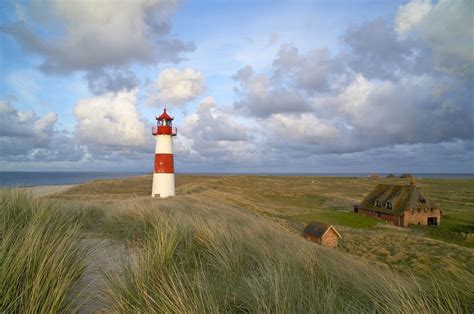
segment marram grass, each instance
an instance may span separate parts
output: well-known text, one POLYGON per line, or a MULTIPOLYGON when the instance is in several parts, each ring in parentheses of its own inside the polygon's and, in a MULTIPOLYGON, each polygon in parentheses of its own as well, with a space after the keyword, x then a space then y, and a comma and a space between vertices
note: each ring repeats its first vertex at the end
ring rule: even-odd
POLYGON ((0 313, 55 313, 61 311, 73 311, 74 296, 70 295, 71 289, 83 270, 82 257, 84 253, 81 249, 79 242, 81 231, 80 225, 70 216, 54 207, 48 202, 32 198, 32 196, 18 190, 7 189, 0 192, 1 242, 0 267, 1 297, 0 304, 0 313))
POLYGON ((85 297, 75 292, 93 287, 76 287, 88 261, 79 239, 92 236, 112 239, 129 247, 122 260, 106 274, 106 285, 99 291, 87 291, 102 296, 101 311, 119 313, 210 313, 231 312, 266 313, 472 313, 474 296, 474 274, 450 266, 421 278, 388 270, 358 257, 318 246, 305 240, 267 219, 249 214, 226 204, 200 199, 198 195, 167 200, 135 199, 108 203, 59 203, 33 198, 29 195, 15 190, 4 190, 0 192, 1 236, 0 278, 1 290, 0 313, 41 313, 74 312, 80 309, 85 297))
POLYGON ((366 312, 391 313, 469 313, 472 309, 474 296, 472 282, 473 276, 470 272, 436 273, 426 279, 404 275, 360 262, 355 258, 337 251, 320 247, 293 235, 263 219, 250 216, 232 208, 216 204, 212 206, 197 205, 194 201, 185 203, 175 200, 162 202, 131 202, 123 204, 123 209, 116 212, 115 222, 130 221, 147 226, 147 231, 129 238, 129 243, 134 249, 134 258, 125 264, 124 274, 109 274, 109 294, 111 311, 124 313, 137 312, 197 313, 240 312, 265 313, 343 313, 366 312))

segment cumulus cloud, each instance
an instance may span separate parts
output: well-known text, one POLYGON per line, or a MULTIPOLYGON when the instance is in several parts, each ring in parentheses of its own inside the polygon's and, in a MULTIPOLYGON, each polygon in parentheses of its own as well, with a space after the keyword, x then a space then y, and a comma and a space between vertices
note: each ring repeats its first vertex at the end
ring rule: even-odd
POLYGON ((249 114, 254 117, 267 117, 275 113, 298 113, 311 111, 311 107, 301 90, 287 88, 281 85, 274 86, 268 76, 264 74, 256 74, 250 66, 246 66, 237 72, 233 77, 237 85, 235 90, 239 100, 234 105, 235 109, 243 113, 249 114))
POLYGON ((414 1, 400 8, 394 25, 384 20, 369 21, 349 27, 341 37, 342 50, 335 57, 326 49, 313 49, 302 53, 292 44, 283 44, 268 70, 257 73, 249 66, 244 67, 234 76, 237 99, 234 104, 236 111, 247 116, 254 117, 263 125, 263 145, 277 159, 283 156, 294 156, 301 158, 317 154, 353 154, 390 147, 398 148, 403 153, 402 147, 420 146, 424 149, 438 143, 472 142, 474 138, 474 120, 472 94, 472 78, 466 76, 472 66, 472 46, 469 55, 466 49, 472 45, 472 28, 464 27, 471 24, 465 16, 471 10, 467 1, 440 1, 435 4, 423 1, 414 1), (437 32, 433 32, 428 25, 433 25, 437 32))
MULTIPOLYGON (((471 166, 474 153, 473 54, 474 31, 471 25, 472 2, 466 1, 431 1, 414 0, 399 7, 394 21, 380 19, 349 26, 340 38, 340 46, 336 53, 324 47, 302 49, 290 43, 282 45, 273 59, 261 70, 256 71, 250 66, 244 66, 233 76, 236 100, 231 108, 218 106, 212 97, 204 98, 195 110, 178 122, 179 134, 175 141, 176 164, 200 167, 207 164, 207 172, 215 166, 222 170, 232 167, 262 165, 274 169, 308 169, 308 165, 323 165, 315 171, 336 171, 347 168, 367 171, 392 165, 409 169, 416 166, 417 158, 435 170, 440 161, 454 169, 460 164, 471 166)), ((56 73, 65 73, 85 69, 90 89, 97 96, 77 102, 74 113, 77 120, 75 138, 54 131, 57 117, 54 113, 38 116, 33 112, 20 112, 8 105, 0 105, 2 155, 49 160, 81 157, 80 151, 71 150, 67 143, 76 141, 86 148, 88 158, 105 162, 147 164, 153 152, 152 137, 137 109, 137 77, 126 68, 131 63, 177 62, 191 47, 177 39, 169 38, 169 19, 173 6, 170 2, 126 2, 119 11, 104 2, 93 3, 89 8, 83 1, 65 9, 65 4, 47 1, 49 12, 41 17, 40 10, 27 10, 25 22, 14 25, 3 25, 2 30, 14 35, 27 49, 43 56, 42 70, 56 73), (54 12, 54 22, 63 26, 48 39, 37 36, 35 26, 50 28, 49 20, 54 12), (71 151, 71 156, 61 156, 60 150, 71 151), (28 123, 31 129, 23 128, 28 123)), ((158 104, 184 105, 200 96, 204 90, 204 77, 195 69, 168 68, 161 72, 153 88, 153 99, 158 104)))
POLYGON ((256 144, 252 142, 248 126, 238 122, 229 114, 224 112, 216 105, 215 100, 211 97, 206 97, 201 102, 196 111, 184 118, 179 129, 179 134, 176 139, 177 153, 177 158, 182 160, 184 158, 191 162, 202 161, 217 163, 239 163, 243 160, 252 160, 258 158, 256 144))
POLYGON ((76 105, 74 109, 74 114, 77 121, 75 134, 79 141, 90 146, 101 146, 107 148, 116 148, 141 147, 146 146, 147 140, 146 124, 140 117, 136 107, 137 97, 137 90, 109 93, 91 98, 80 100, 76 105))
POLYGON ((399 8, 395 18, 395 29, 398 33, 403 35, 412 30, 412 28, 418 24, 430 11, 432 9, 432 5, 431 0, 415 0, 403 5, 402 4, 399 8))
POLYGON ((315 154, 323 154, 332 152, 332 148, 334 145, 334 141, 339 141, 341 138, 340 130, 330 122, 324 121, 319 118, 314 114, 310 113, 304 113, 293 115, 275 114, 268 118, 262 121, 265 132, 264 137, 264 144, 266 152, 264 158, 276 160, 288 158, 288 156, 299 158, 315 154))
POLYGON ((428 73, 432 75, 439 74, 457 75, 472 79, 474 75, 474 29, 472 25, 472 12, 474 8, 472 1, 464 0, 455 1, 441 0, 434 4, 430 1, 414 0, 399 7, 393 26, 388 22, 381 19, 367 22, 349 27, 341 39, 346 49, 342 51, 341 57, 353 71, 360 73, 369 79, 396 80, 407 74, 419 74, 428 73))
POLYGON ((26 17, 16 23, 1 26, 0 30, 13 36, 28 51, 41 55, 44 59, 40 67, 44 72, 61 73, 69 73, 76 70, 95 70, 110 66, 123 66, 132 63, 179 62, 182 58, 180 54, 194 49, 194 45, 184 43, 174 38, 167 38, 171 28, 170 18, 177 5, 176 1, 171 0, 129 1, 118 2, 100 1, 71 1, 46 0, 36 1, 21 10, 26 17), (52 36, 44 37, 36 33, 36 29, 47 29, 52 36))
POLYGON ((82 148, 74 144, 67 135, 55 130, 58 117, 56 113, 52 112, 39 116, 34 112, 30 110, 26 111, 18 111, 8 102, 0 100, 0 159, 4 161, 41 161, 45 162, 54 161, 74 161, 81 160, 84 155, 82 148))
POLYGON ((290 44, 286 44, 281 46, 276 58, 273 62, 273 76, 277 79, 281 79, 290 80, 289 84, 303 89, 308 92, 321 91, 327 91, 331 89, 333 80, 339 80, 344 69, 343 64, 331 56, 327 48, 314 49, 304 54, 299 53, 297 48, 290 44))
POLYGON ((329 141, 335 140, 338 138, 339 132, 337 128, 332 125, 321 120, 313 114, 305 113, 295 116, 291 116, 280 114, 273 115, 272 117, 265 121, 265 124, 268 128, 269 133, 274 137, 273 141, 286 145, 290 145, 293 143, 302 143, 316 145, 328 144, 329 141))
POLYGON ((341 37, 342 43, 346 49, 341 53, 341 57, 345 63, 349 66, 352 71, 359 73, 370 79, 394 80, 400 77, 406 72, 410 72, 418 63, 420 56, 416 53, 418 48, 410 38, 399 38, 391 26, 384 20, 378 19, 349 27, 341 37))
POLYGON ((335 152, 345 152, 360 151, 376 147, 399 144, 434 143, 461 139, 468 140, 474 137, 472 105, 464 99, 468 92, 465 86, 454 80, 439 80, 424 74, 423 76, 408 76, 397 82, 388 81, 375 83, 360 76, 337 97, 322 97, 314 100, 327 117, 337 118, 343 121, 346 130, 336 144, 327 146, 335 152))
POLYGON ((440 0, 435 4, 431 4, 431 1, 423 1, 415 0, 403 6, 400 7, 397 13, 395 28, 401 35, 408 36, 410 35, 418 40, 423 47, 430 55, 426 57, 431 57, 434 67, 438 70, 444 71, 453 74, 472 77, 474 74, 474 53, 473 55, 474 29, 472 26, 472 13, 474 9, 473 2, 468 0, 451 1, 447 0, 440 0))
POLYGON ((156 85, 158 93, 153 99, 153 101, 156 97, 156 104, 168 104, 181 105, 193 100, 201 94, 204 90, 204 78, 201 72, 191 68, 187 68, 182 70, 173 68, 167 68, 160 72, 156 85))
POLYGON ((178 5, 177 0, 98 1, 78 1, 38 0, 25 5, 17 4, 17 22, 0 25, 0 31, 10 35, 18 41, 25 51, 40 56, 39 68, 45 73, 62 74, 69 74, 75 71, 85 71, 89 89, 96 95, 107 92, 116 92, 123 89, 131 90, 138 85, 138 78, 127 68, 134 64, 179 63, 184 59, 183 54, 195 50, 194 44, 185 42, 171 36, 171 18, 178 5))
POLYGON ((86 78, 88 82, 88 86, 90 91, 97 95, 104 94, 108 92, 130 91, 134 89, 139 85, 139 81, 136 75, 132 71, 124 69, 118 69, 106 70, 100 69, 98 70, 91 71, 86 74, 86 78))
POLYGON ((0 101, 0 139, 2 156, 12 156, 25 155, 33 149, 47 147, 50 142, 50 138, 54 132, 54 126, 57 120, 57 114, 52 112, 47 113, 43 116, 39 117, 31 110, 25 111, 17 111, 9 102, 0 101))

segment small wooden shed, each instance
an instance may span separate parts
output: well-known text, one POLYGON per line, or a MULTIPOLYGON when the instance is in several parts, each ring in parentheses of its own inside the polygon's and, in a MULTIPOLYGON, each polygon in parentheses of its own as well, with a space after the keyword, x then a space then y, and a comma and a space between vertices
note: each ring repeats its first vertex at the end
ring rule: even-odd
POLYGON ((320 222, 312 221, 306 226, 303 232, 304 236, 306 239, 322 245, 328 247, 337 247, 338 239, 342 238, 336 229, 331 225, 325 224, 320 222))

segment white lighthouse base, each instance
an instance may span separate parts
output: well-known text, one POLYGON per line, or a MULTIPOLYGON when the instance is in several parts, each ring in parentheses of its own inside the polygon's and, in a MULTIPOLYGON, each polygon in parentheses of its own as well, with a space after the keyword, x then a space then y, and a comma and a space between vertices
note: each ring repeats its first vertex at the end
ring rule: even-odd
POLYGON ((173 173, 153 173, 152 197, 156 197, 165 198, 171 196, 175 196, 175 179, 173 173))

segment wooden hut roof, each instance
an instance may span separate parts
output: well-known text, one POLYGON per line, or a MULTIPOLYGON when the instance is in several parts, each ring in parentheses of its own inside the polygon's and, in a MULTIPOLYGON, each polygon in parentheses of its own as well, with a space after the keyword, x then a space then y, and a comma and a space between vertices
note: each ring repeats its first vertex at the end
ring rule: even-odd
POLYGON ((436 206, 418 187, 411 185, 397 185, 379 184, 374 189, 363 201, 361 205, 362 208, 378 212, 390 214, 399 216, 402 215, 405 209, 413 209, 436 208, 436 206), (376 201, 380 201, 381 207, 375 206, 376 201), (386 206, 387 202, 391 203, 392 207, 391 209, 386 206))
POLYGON ((306 234, 312 235, 316 237, 321 238, 331 229, 337 234, 339 238, 343 238, 341 236, 333 226, 324 223, 313 221, 312 220, 305 228, 303 232, 306 234))

